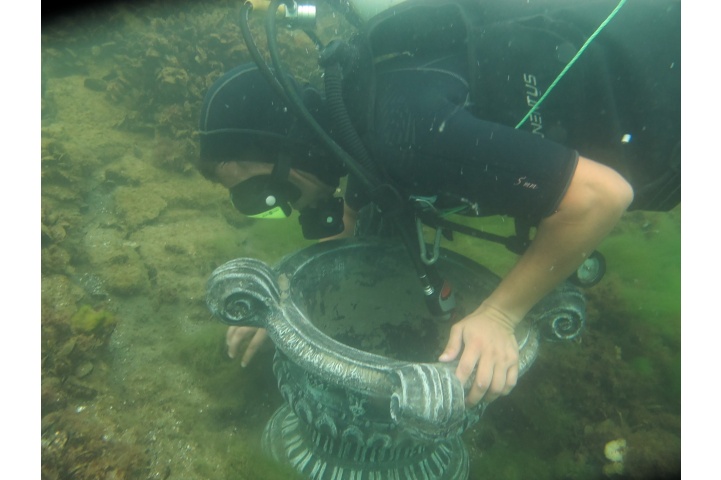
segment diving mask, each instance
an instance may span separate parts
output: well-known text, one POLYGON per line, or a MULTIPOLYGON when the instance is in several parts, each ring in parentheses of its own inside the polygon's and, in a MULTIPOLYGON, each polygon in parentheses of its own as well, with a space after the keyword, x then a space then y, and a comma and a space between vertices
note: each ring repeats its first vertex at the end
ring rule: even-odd
MULTIPOLYGON (((260 175, 249 178, 230 189, 230 195, 233 206, 241 213, 252 218, 265 219, 279 219, 288 218, 292 212, 291 203, 297 201, 301 195, 300 190, 288 180, 274 181, 271 175, 260 175)), ((301 225, 304 237, 308 239, 317 239, 329 237, 340 233, 344 230, 343 215, 343 199, 336 197, 330 197, 312 207, 306 207, 300 213, 299 221, 301 225)))
POLYGON ((286 218, 290 216, 292 211, 291 203, 297 201, 301 195, 299 188, 287 180, 274 179, 272 175, 258 175, 243 181, 230 189, 231 202, 238 211, 247 216, 254 218, 269 219, 286 218))

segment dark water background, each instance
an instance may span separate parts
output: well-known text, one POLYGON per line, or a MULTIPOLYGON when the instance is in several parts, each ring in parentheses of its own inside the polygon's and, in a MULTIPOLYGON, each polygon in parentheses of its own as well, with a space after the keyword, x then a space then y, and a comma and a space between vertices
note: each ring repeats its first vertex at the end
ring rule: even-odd
MULTIPOLYGON (((224 356, 224 327, 211 319, 204 302, 204 284, 212 269, 230 259, 245 255, 273 263, 286 253, 307 245, 295 223, 255 222, 240 217, 229 204, 225 190, 204 180, 190 164, 197 155, 196 123, 203 93, 223 72, 249 59, 234 18, 237 2, 219 1, 138 3, 85 11, 44 23, 42 39, 42 479, 256 479, 289 478, 290 473, 262 458, 259 448, 260 432, 281 401, 270 367, 272 349, 268 346, 245 370, 224 356)), ((588 290, 589 310, 587 330, 578 342, 545 346, 535 364, 511 395, 492 404, 481 423, 463 436, 471 454, 471 478, 509 479, 604 478, 604 445, 615 439, 627 440, 626 478, 645 479, 675 473, 681 461, 680 207, 671 213, 628 213, 599 249, 606 255, 609 272, 603 282, 588 290)), ((303 35, 281 32, 280 41, 288 66, 300 79, 318 83, 320 76, 311 42, 303 35)), ((446 245, 502 274, 515 258, 501 247, 461 237, 446 245)), ((321 9, 319 32, 324 41, 348 31, 348 25, 327 9, 321 9)), ((483 222, 484 228, 509 233, 511 221, 494 217, 483 222)), ((253 19, 256 36, 264 44, 259 18, 253 19)))

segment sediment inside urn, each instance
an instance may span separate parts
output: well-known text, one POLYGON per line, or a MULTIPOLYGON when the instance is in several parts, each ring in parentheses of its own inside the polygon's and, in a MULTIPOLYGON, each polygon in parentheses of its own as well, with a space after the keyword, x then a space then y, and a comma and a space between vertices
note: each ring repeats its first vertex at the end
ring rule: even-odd
POLYGON ((460 283, 455 289, 457 307, 452 318, 438 318, 431 314, 425 303, 420 283, 409 262, 407 267, 403 262, 381 261, 376 266, 360 260, 343 262, 342 268, 317 265, 315 278, 302 279, 302 293, 296 297, 296 302, 319 330, 339 342, 364 351, 404 361, 419 362, 435 362, 446 344, 451 325, 478 305, 481 301, 470 302, 461 281, 451 279, 452 283, 460 283), (325 275, 316 274, 320 270, 325 270, 325 275))

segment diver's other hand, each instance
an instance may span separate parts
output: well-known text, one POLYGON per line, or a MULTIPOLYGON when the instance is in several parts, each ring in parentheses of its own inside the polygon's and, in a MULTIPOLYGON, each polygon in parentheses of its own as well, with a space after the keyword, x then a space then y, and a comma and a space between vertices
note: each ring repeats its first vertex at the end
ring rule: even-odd
POLYGON ((226 342, 228 349, 228 355, 231 359, 235 359, 245 339, 251 338, 247 346, 241 360, 241 364, 244 368, 255 354, 267 337, 267 333, 265 329, 254 327, 238 327, 234 326, 228 328, 226 335, 226 342))
POLYGON ((518 362, 519 356, 518 345, 514 335, 514 323, 509 317, 493 307, 482 305, 475 311, 452 326, 447 346, 438 361, 446 362, 454 360, 462 352, 455 374, 464 387, 477 365, 476 375, 467 394, 466 400, 467 406, 474 406, 482 400, 490 402, 502 395, 507 395, 515 387, 518 376, 518 362))

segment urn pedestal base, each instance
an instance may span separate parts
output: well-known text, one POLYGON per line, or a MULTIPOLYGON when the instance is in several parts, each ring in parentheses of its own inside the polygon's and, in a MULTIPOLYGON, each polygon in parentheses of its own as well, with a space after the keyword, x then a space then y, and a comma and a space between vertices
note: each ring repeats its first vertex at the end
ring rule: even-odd
POLYGON ((317 430, 309 428, 307 424, 299 419, 287 404, 277 410, 266 426, 263 435, 263 449, 267 452, 278 462, 292 466, 305 477, 316 480, 405 480, 409 479, 440 480, 467 479, 469 466, 467 450, 459 436, 427 445, 403 448, 363 447, 352 440, 346 441, 337 441, 317 430))

